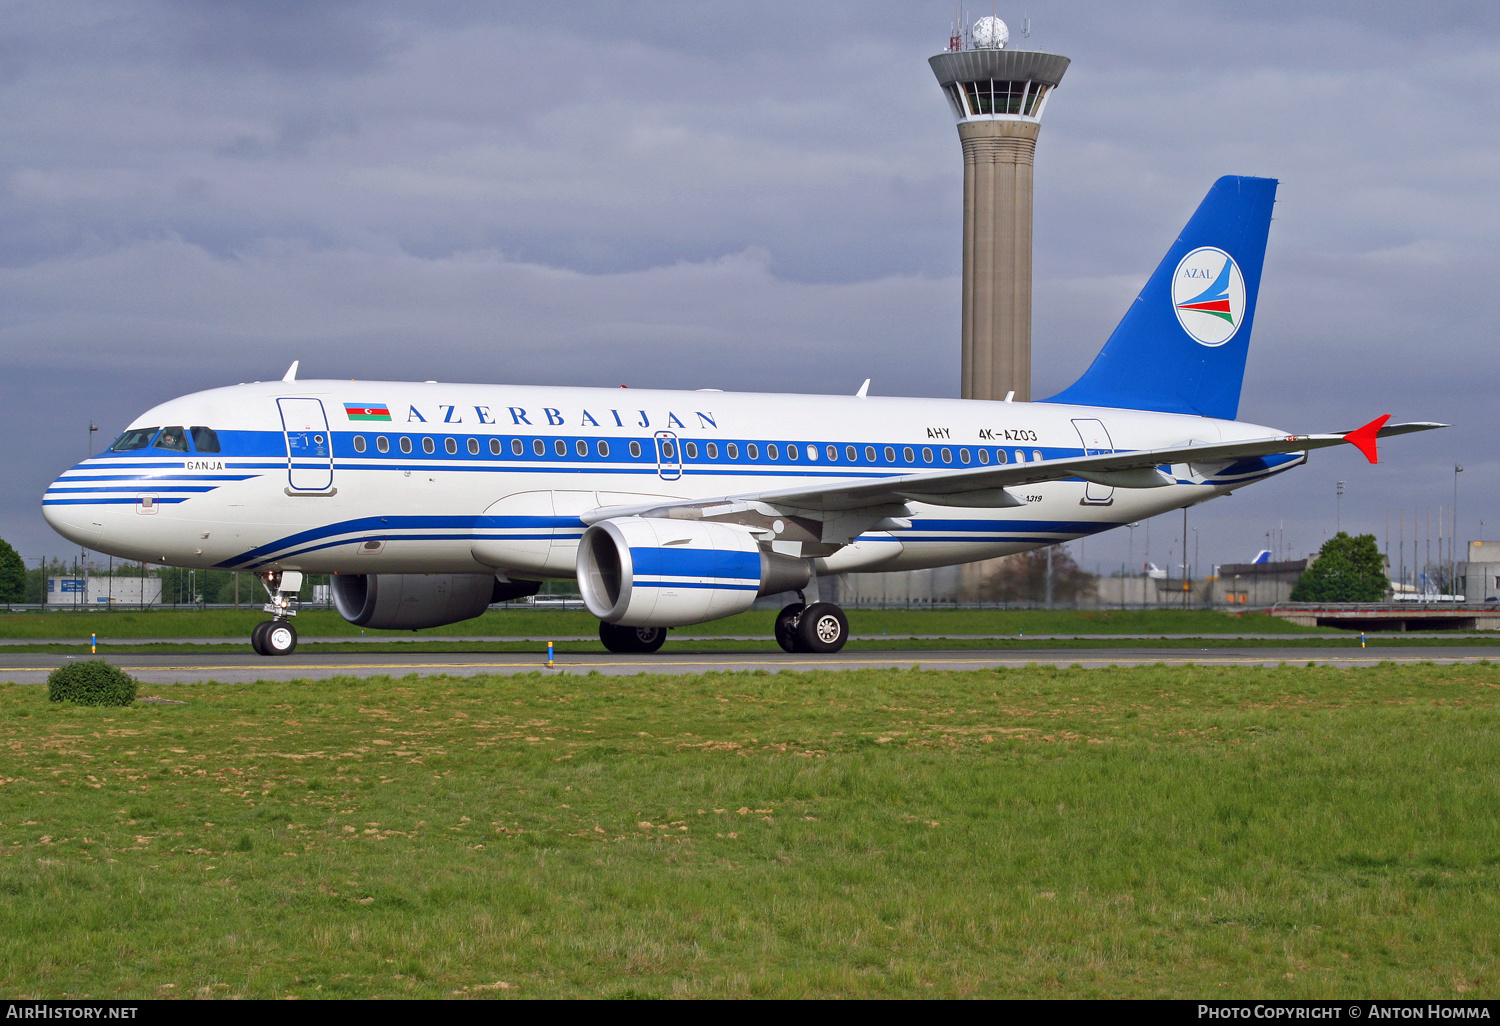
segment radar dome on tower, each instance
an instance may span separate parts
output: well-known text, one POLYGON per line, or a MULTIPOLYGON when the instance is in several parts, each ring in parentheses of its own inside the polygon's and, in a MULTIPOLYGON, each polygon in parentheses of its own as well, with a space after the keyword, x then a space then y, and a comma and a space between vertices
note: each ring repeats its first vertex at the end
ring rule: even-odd
POLYGON ((986 16, 977 20, 973 27, 971 37, 975 48, 992 49, 1003 49, 1010 39, 1009 29, 1003 20, 994 16, 986 16))

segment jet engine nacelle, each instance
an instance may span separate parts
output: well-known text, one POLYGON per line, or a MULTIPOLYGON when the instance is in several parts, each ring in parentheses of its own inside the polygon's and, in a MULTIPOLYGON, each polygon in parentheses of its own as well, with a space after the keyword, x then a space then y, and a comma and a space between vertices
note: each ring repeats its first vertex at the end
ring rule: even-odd
POLYGON ((539 582, 501 580, 489 574, 393 574, 347 575, 332 575, 330 581, 335 607, 346 620, 359 626, 389 630, 413 630, 446 625, 477 617, 492 603, 534 594, 541 588, 539 582))
POLYGON ((759 594, 770 594, 802 588, 812 579, 812 568, 805 561, 777 553, 762 552, 755 534, 746 527, 712 522, 634 517, 624 517, 596 523, 585 531, 578 548, 577 579, 588 610, 607 623, 629 626, 682 626, 720 618, 748 609, 759 594))

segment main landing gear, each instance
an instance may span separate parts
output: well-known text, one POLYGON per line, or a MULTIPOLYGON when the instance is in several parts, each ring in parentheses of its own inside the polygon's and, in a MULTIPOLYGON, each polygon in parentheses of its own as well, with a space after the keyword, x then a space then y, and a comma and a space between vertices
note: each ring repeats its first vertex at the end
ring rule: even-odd
POLYGON ((820 602, 809 604, 798 602, 784 607, 778 615, 775 624, 775 636, 779 645, 788 653, 807 653, 830 654, 842 650, 848 638, 848 621, 842 610, 834 603, 820 602))
POLYGON ((666 628, 658 627, 627 627, 601 622, 599 630, 600 640, 609 651, 616 653, 650 653, 658 651, 664 644, 666 637, 666 628))
POLYGON ((257 624, 251 634, 251 644, 256 653, 265 656, 289 655, 296 649, 297 633, 290 619, 297 612, 293 607, 302 585, 303 575, 297 571, 280 571, 266 574, 261 578, 271 600, 262 608, 275 618, 257 624))

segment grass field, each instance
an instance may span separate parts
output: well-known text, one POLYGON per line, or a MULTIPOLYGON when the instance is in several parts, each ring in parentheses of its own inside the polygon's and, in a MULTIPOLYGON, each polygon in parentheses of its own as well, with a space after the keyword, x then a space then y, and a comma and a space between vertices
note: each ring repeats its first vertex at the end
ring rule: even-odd
POLYGON ((1187 668, 1104 671, 882 672, 402 679, 148 688, 185 704, 94 709, 48 704, 44 688, 0 685, 0 990, 8 996, 1069 996, 1494 997, 1500 990, 1494 923, 1500 915, 1500 666, 1352 670, 1187 668))
MULTIPOLYGON (((1165 610, 1126 612, 1056 610, 850 610, 851 628, 858 633, 973 634, 1155 634, 1209 633, 1348 634, 1298 626, 1271 615, 1165 610)), ((163 610, 144 612, 74 613, 0 613, 0 637, 10 638, 109 637, 193 637, 244 636, 267 615, 256 610, 163 610)), ((479 618, 417 632, 368 632, 435 638, 454 635, 520 635, 546 640, 549 636, 596 635, 599 621, 584 611, 519 609, 487 612, 479 618)), ((765 609, 675 630, 673 634, 701 637, 757 633, 771 639, 775 612, 765 609)), ((311 636, 358 636, 362 631, 330 609, 306 609, 296 617, 299 633, 311 636)))

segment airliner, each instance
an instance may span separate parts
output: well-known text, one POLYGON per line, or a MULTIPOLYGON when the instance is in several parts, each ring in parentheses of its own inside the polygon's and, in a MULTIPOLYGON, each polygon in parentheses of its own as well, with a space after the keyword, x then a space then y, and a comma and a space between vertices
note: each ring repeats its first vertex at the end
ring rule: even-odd
POLYGON ((822 576, 955 565, 1067 542, 1220 496, 1302 465, 1312 449, 1348 443, 1376 462, 1378 438, 1444 426, 1379 418, 1353 430, 1298 435, 1236 419, 1277 181, 1253 176, 1218 179, 1086 372, 1066 390, 1038 403, 881 397, 867 391, 843 396, 296 379, 296 363, 282 380, 212 389, 171 400, 140 415, 107 450, 64 471, 41 498, 46 521, 71 542, 125 559, 255 573, 269 596, 250 643, 260 655, 288 655, 298 643, 293 618, 305 574, 329 574, 334 605, 349 622, 375 630, 414 630, 469 620, 494 603, 536 594, 544 581, 574 578, 611 652, 655 652, 672 628, 734 615, 765 595, 789 597, 775 622, 775 638, 787 652, 832 653, 844 646, 850 628, 842 609, 818 596, 822 576))

